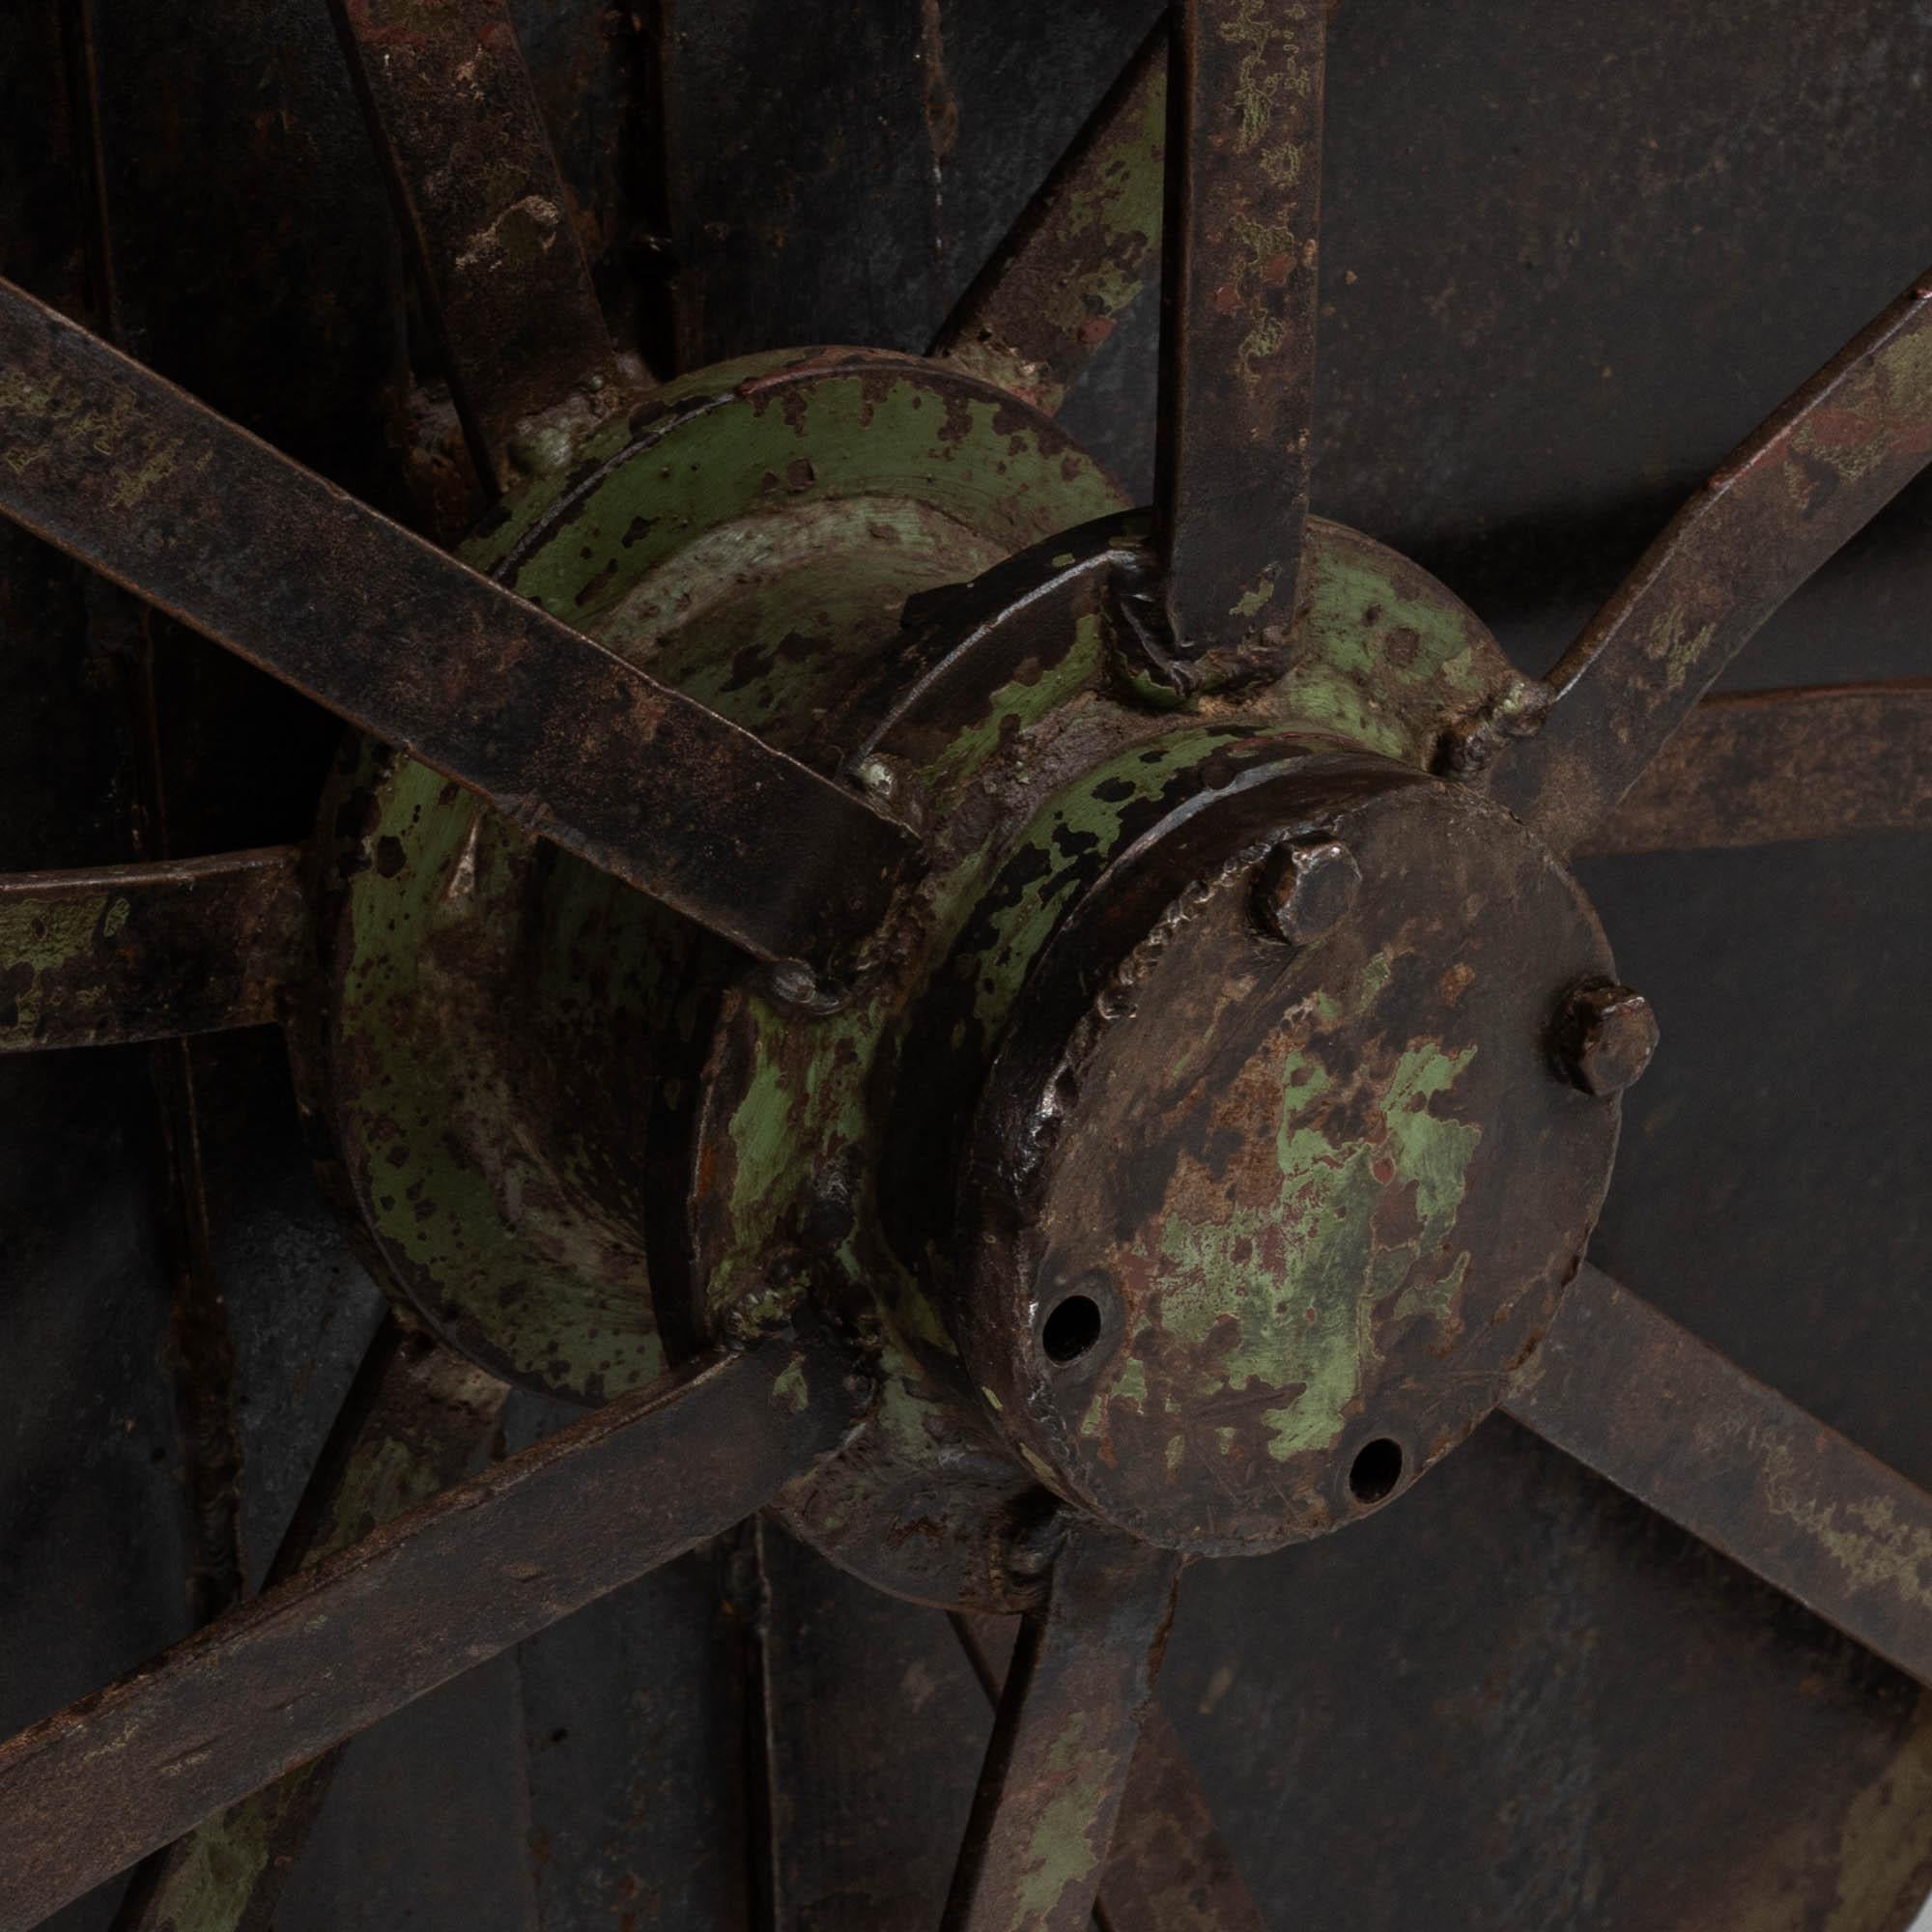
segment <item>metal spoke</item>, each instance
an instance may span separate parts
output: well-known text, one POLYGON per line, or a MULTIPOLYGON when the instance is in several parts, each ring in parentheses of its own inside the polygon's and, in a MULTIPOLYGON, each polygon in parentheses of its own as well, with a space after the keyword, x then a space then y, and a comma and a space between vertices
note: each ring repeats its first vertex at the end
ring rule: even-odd
POLYGON ((1788 689, 1715 696, 1698 705, 1608 817, 1584 836, 1583 853, 1617 853, 1742 846, 1932 827, 1932 679, 1868 685, 1788 689))
POLYGON ((764 958, 825 963, 840 943, 876 923, 913 841, 900 826, 345 496, 19 291, 0 283, 0 511, 386 742, 402 747, 482 795, 515 821, 587 858, 764 958))
POLYGON ((929 352, 1054 413, 1123 314, 1159 275, 1163 213, 1167 102, 1167 25, 1157 25, 948 320, 929 352))
POLYGON ((943 1932, 1080 1932, 1092 1916, 1166 1638, 1181 1559, 1093 1525, 1070 1527, 1048 1575, 1043 1604, 1025 1617, 1009 1667, 943 1923, 943 1932))
POLYGON ((454 397, 479 469, 494 489, 508 482, 508 447, 521 422, 559 403, 580 384, 612 384, 620 372, 505 0, 468 0, 428 8, 413 0, 329 0, 445 358, 454 397))
POLYGON ((1166 236, 1156 527, 1167 624, 1175 649, 1190 657, 1287 628, 1294 616, 1308 491, 1315 356, 1325 23, 1322 0, 1176 0, 1169 70, 1170 179, 1166 236))
MULTIPOLYGON (((1603 821, 1732 658, 1797 589, 1932 461, 1932 278, 1912 288, 1753 434, 1673 520, 1545 681, 1554 704, 1539 726, 1534 706, 1520 720, 1536 733, 1498 761, 1492 789, 1562 851, 1577 849, 1603 821)), ((1493 754, 1499 739, 1477 737, 1474 764, 1493 754)))
POLYGON ((1507 1408, 1520 1423, 1924 1684, 1932 1684, 1932 1496, 1855 1446, 1593 1267, 1584 1265, 1507 1408))
MULTIPOLYGON (((483 1453, 497 1428, 508 1390, 504 1383, 421 1336, 407 1335, 390 1320, 377 1333, 275 1559, 270 1582, 294 1576, 461 1480, 483 1453)), ((283 1884, 301 1852, 340 1757, 338 1746, 207 1820, 157 1857, 134 1884, 116 1921, 117 1932, 167 1932, 170 1926, 193 1926, 195 1932, 270 1932, 283 1884)))
MULTIPOLYGON (((1093 1920, 1098 1932, 1265 1932, 1264 1921, 1219 1832, 1179 1735, 1155 1700, 1144 1720, 1093 1920)), ((997 1706, 1008 1669, 998 1654, 1003 1632, 989 1628, 989 1620, 953 1612, 951 1621, 976 1677, 990 1701, 997 1706)))
POLYGON ((309 924, 297 849, 273 848, 205 859, 0 876, 0 1053, 167 1038, 273 1022, 279 994, 302 970, 309 924))
POLYGON ((842 1442, 862 1414, 869 1393, 839 1348, 816 1333, 767 1339, 619 1402, 412 1511, 192 1637, 141 1670, 0 1746, 0 1869, 8 1874, 0 1929, 21 1932, 156 1846, 389 1713, 743 1519, 842 1442))

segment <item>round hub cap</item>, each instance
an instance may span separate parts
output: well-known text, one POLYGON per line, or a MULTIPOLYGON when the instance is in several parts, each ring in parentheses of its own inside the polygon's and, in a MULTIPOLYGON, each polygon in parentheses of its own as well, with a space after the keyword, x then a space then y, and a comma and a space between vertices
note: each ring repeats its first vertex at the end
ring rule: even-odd
POLYGON ((1486 1416, 1548 1322, 1599 1208, 1615 1146, 1615 1102, 1580 1091, 1551 1065, 1552 1036, 1574 988, 1609 973, 1603 932, 1568 874, 1513 818, 1480 799, 1382 760, 1326 755, 1204 809, 1119 857, 1062 923, 1023 991, 979 1118, 967 1204, 974 1245, 958 1328, 980 1391, 1043 1478, 1072 1499, 1155 1542, 1226 1553, 1321 1533, 1398 1492, 1486 1416))

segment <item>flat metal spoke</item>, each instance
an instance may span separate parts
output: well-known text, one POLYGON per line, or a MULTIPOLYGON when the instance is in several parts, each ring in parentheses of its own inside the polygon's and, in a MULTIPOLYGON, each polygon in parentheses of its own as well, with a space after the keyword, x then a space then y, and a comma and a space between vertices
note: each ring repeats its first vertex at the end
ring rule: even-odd
MULTIPOLYGON (((1932 460, 1932 277, 1914 286, 1748 438, 1674 519, 1545 681, 1553 705, 1526 742, 1511 746, 1496 762, 1492 790, 1562 851, 1576 850, 1607 815, 1733 657, 1779 607, 1932 460)), ((1478 764, 1501 743, 1478 739, 1478 764)))
POLYGON ((213 858, 0 876, 0 1053, 177 1037, 273 1022, 279 994, 303 969, 309 918, 296 848, 272 848, 213 858))
MULTIPOLYGON (((275 1559, 270 1584, 299 1573, 461 1480, 480 1458, 498 1425, 508 1386, 420 1335, 405 1335, 391 1320, 378 1331, 275 1559)), ((191 1925, 196 1932, 270 1932, 283 1884, 301 1853, 343 1749, 336 1747, 213 1816, 159 1855, 136 1881, 116 1921, 117 1932, 161 1932, 191 1925)))
POLYGON ((929 352, 1014 393, 1053 414, 1126 311, 1159 278, 1165 186, 1168 30, 1164 21, 1155 28, 948 320, 929 352))
POLYGON ((446 362, 454 398, 479 469, 494 490, 509 480, 509 445, 520 424, 561 402, 580 384, 615 384, 621 374, 505 0, 461 0, 432 8, 413 0, 329 0, 446 362))
POLYGON ((1080 1932, 1093 1914, 1169 1628, 1181 1559, 1094 1525, 1070 1528, 1048 1576, 1043 1603, 1025 1617, 1009 1670, 943 1923, 943 1932, 1080 1932))
POLYGON ((1195 656, 1289 627, 1294 615, 1308 491, 1315 361, 1325 28, 1323 0, 1175 0, 1169 73, 1169 168, 1155 535, 1169 632, 1181 656, 1195 656))
POLYGON ((1696 707, 1605 820, 1584 835, 1582 853, 1621 853, 1746 846, 1932 827, 1932 679, 1865 685, 1785 689, 1713 696, 1696 707))
POLYGON ((1932 1496, 1763 1384, 1594 1267, 1584 1265, 1506 1410, 1545 1438, 1922 1683, 1932 1684, 1932 1496))
POLYGON ((902 827, 347 497, 21 292, 0 282, 0 511, 349 720, 470 787, 515 821, 610 870, 763 958, 825 963, 840 942, 874 925, 914 843, 902 827))
POLYGON ((22 1932, 126 1865, 376 1720, 743 1519, 844 1441, 870 1396, 840 1348, 814 1332, 796 1339, 774 1336, 621 1401, 400 1517, 189 1639, 113 1687, 55 1715, 0 1747, 0 1869, 8 1873, 0 1928, 22 1932))
MULTIPOLYGON (((1093 1920, 1098 1932, 1265 1932, 1265 1923, 1220 1833, 1179 1737, 1156 1700, 1144 1719, 1093 1920)), ((987 1620, 955 1613, 950 1619, 976 1677, 990 1701, 997 1706, 1006 1678, 1004 1632, 987 1620)))

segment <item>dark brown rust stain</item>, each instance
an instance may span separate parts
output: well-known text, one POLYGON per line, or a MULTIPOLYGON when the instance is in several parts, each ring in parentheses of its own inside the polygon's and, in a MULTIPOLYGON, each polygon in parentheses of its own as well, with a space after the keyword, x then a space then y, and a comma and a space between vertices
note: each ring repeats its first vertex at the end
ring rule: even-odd
MULTIPOLYGON (((1096 1932, 1264 1932, 1264 1922, 1209 1809, 1182 1743, 1157 1701, 1146 1714, 1093 1918, 1096 1932)), ((1018 1630, 1014 1622, 954 1613, 950 1619, 977 1681, 991 1704, 999 1703, 1018 1630)))
MULTIPOLYGON (((1158 277, 1165 141, 1167 29, 1157 25, 934 339, 932 353, 1053 412, 1130 308, 1158 277)), ((934 18, 940 0, 924 0, 934 18)))
POLYGON ((405 747, 483 795, 510 819, 577 852, 765 957, 827 961, 842 936, 855 938, 878 920, 911 850, 903 829, 312 476, 19 292, 0 287, 0 510, 384 741, 405 747))
POLYGON ((521 426, 533 439, 546 433, 538 419, 585 384, 605 408, 624 385, 625 372, 611 342, 580 240, 568 190, 556 167, 505 0, 331 0, 341 38, 358 86, 478 467, 492 488, 503 488, 512 474, 512 446, 521 426))
POLYGON ((1719 1550, 1923 1684, 1932 1685, 1932 1497, 1754 1378, 1601 1272, 1586 1264, 1539 1353, 1505 1405, 1511 1414, 1601 1475, 1719 1550))
POLYGON ((625 1400, 392 1520, 128 1677, 0 1746, 0 1854, 11 1881, 0 1925, 21 1932, 148 1852, 380 1718, 741 1520, 842 1442, 866 1408, 870 1389, 842 1349, 819 1333, 795 1341, 778 1335, 625 1400), (684 1479, 668 1487, 663 1470, 674 1463, 684 1479))
POLYGON ((998 1706, 994 1730, 941 1932, 1085 1932, 1104 1872, 1168 1635, 1180 1561, 1091 1524, 1067 1523, 1047 1577, 1045 1602, 1023 1621, 998 1706))
MULTIPOLYGON (((392 1319, 378 1331, 324 1449, 270 1570, 271 1585, 355 1543, 407 1509, 457 1484, 477 1463, 497 1430, 507 1387, 422 1336, 405 1333, 392 1319)), ((270 1932, 282 1888, 301 1853, 340 1761, 339 1746, 200 1824, 142 1869, 115 1920, 117 1932, 270 1932)))
POLYGON ((1564 851, 1587 841, 1730 661, 1791 595, 1932 461, 1932 280, 1920 279, 1775 412, 1687 503, 1548 675, 1554 706, 1528 742, 1512 747, 1496 763, 1492 790, 1564 851))
POLYGON ((1932 680, 1903 680, 1881 685, 1829 686, 1717 695, 1697 705, 1608 817, 1586 834, 1581 851, 1595 854, 1707 849, 1919 829, 1932 825, 1932 680))
POLYGON ((1257 637, 1285 636, 1295 618, 1311 464, 1326 22, 1318 0, 1177 0, 1168 100, 1172 177, 1166 242, 1155 539, 1166 576, 1151 604, 1176 654, 1185 657, 1239 648, 1257 637))

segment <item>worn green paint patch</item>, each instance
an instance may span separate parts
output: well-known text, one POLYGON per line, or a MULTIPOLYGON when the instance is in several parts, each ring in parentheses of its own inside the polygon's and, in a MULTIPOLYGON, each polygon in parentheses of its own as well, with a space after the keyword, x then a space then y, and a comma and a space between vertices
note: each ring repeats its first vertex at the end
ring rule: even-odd
MULTIPOLYGON (((70 898, 13 898, 0 902, 0 1037, 31 1041, 48 1006, 53 981, 69 969, 92 958, 102 942, 111 943, 129 916, 129 901, 116 894, 105 892, 70 898)), ((89 1005, 105 1009, 108 1003, 104 987, 94 987, 89 1005)))
MULTIPOLYGON (((1080 264, 1081 273, 1059 277, 1045 294, 1048 317, 1057 332, 1089 340, 1102 338, 1157 276, 1164 212, 1167 91, 1165 70, 1151 74, 1134 99, 1133 111, 1119 124, 1059 213, 1063 253, 1080 264)), ((1049 407, 1062 399, 1056 390, 1049 407)))
POLYGON ((1025 669, 993 692, 978 719, 960 729, 924 770, 923 781, 936 795, 946 796, 986 765, 1005 746, 1061 711, 1080 696, 1096 688, 1104 674, 1107 645, 1100 616, 1089 611, 1075 619, 1072 648, 1048 667, 1025 669))
MULTIPOLYGON (((1319 1036, 1281 1061, 1284 1106, 1273 1143, 1279 1188, 1272 1200, 1242 1205, 1229 1199, 1206 1177, 1181 1176, 1170 1198, 1200 1204, 1191 1217, 1170 1210, 1141 1232, 1134 1252, 1151 1283, 1124 1370, 1090 1404, 1083 1433, 1104 1434, 1109 1405, 1124 1396, 1147 1406, 1146 1359, 1171 1364, 1155 1397, 1170 1413, 1212 1408, 1218 1394, 1253 1398, 1279 1389, 1285 1399, 1263 1409, 1270 1455, 1278 1461, 1329 1448, 1342 1435, 1364 1384, 1388 1344, 1416 1319, 1449 1320, 1469 1257, 1413 1286, 1418 1264, 1435 1256, 1453 1232, 1482 1129, 1433 1109, 1474 1060, 1474 1048, 1447 1054, 1429 1041, 1413 1042, 1380 1079, 1364 1071, 1339 1079, 1324 1060, 1319 1036), (1413 1196, 1413 1224, 1400 1239, 1389 1239, 1378 1225, 1378 1211, 1391 1194, 1413 1196), (1366 1119, 1366 1131, 1338 1139, 1327 1122, 1342 1116, 1366 1119)), ((1352 1023, 1374 1002, 1372 993, 1330 1009, 1317 1026, 1332 1029, 1352 1023)), ((1170 1469, 1198 1452, 1178 1424, 1168 1451, 1170 1469)))
POLYGON ((1027 1859, 1015 1883, 1016 1925, 1045 1924, 1068 1887, 1089 1885, 1104 1859, 1106 1847, 1095 1840, 1096 1821, 1109 1812, 1109 1802, 1122 1776, 1108 1725, 1088 1712, 1075 1712, 1043 1755, 1039 1776, 1050 1794, 1039 1807, 1027 1842, 1027 1859))
MULTIPOLYGON (((374 1235, 434 1319, 440 1308, 492 1342, 507 1372, 533 1382, 612 1395, 657 1378, 666 1365, 642 1274, 640 1247, 633 1269, 611 1274, 612 1243, 621 1258, 624 1232, 599 1227, 563 1195, 519 1135, 516 1081, 470 1010, 485 991, 494 963, 473 936, 502 929, 497 913, 516 902, 531 842, 486 814, 428 768, 402 760, 384 778, 373 847, 379 858, 351 881, 337 1052, 355 1074, 354 1148, 365 1215, 374 1235)), ((585 890, 608 892, 584 867, 585 890)), ((633 963, 648 980, 648 958, 633 963)))
POLYGON ((247 1920, 257 1891, 273 1860, 284 1816, 303 1803, 303 1790, 315 1768, 304 1766, 201 1825, 184 1841, 179 1861, 172 1866, 153 1906, 156 1920, 187 1932, 237 1932, 247 1920))
POLYGON ((1112 481, 1057 430, 997 391, 907 358, 835 355, 812 359, 779 355, 715 373, 684 393, 661 396, 641 431, 621 420, 605 426, 582 449, 573 486, 534 494, 468 554, 479 568, 501 572, 513 588, 574 624, 593 629, 647 574, 663 567, 696 537, 761 511, 794 511, 853 497, 909 499, 1014 552, 1060 529, 1122 508, 1112 481), (544 541, 526 547, 526 534, 539 526, 544 541))
POLYGON ((1270 688, 1229 708, 1248 715, 1262 714, 1275 726, 1333 735, 1369 751, 1425 767, 1433 762, 1441 733, 1450 722, 1501 697, 1512 688, 1512 668, 1478 618, 1426 573, 1373 540, 1320 519, 1310 519, 1303 567, 1305 603, 1286 673, 1270 688))
POLYGON ((983 909, 985 932, 969 962, 976 975, 971 1013, 989 1040, 1003 1024, 1035 958, 1073 900, 1086 875, 1084 866, 1122 848, 1127 825, 1195 773, 1214 753, 1227 751, 1252 735, 1242 726, 1215 724, 1178 729, 1138 744, 1096 766, 1046 805, 1007 855, 983 909))
POLYGON ((896 498, 865 497, 735 519, 705 535, 638 583, 599 626, 602 642, 770 743, 794 744, 821 713, 828 695, 897 627, 900 612, 911 596, 988 569, 1007 555, 1001 542, 914 502, 896 498))
POLYGON ((802 1412, 809 1404, 810 1397, 803 1358, 792 1362, 774 1382, 771 1393, 772 1405, 795 1414, 802 1412))

